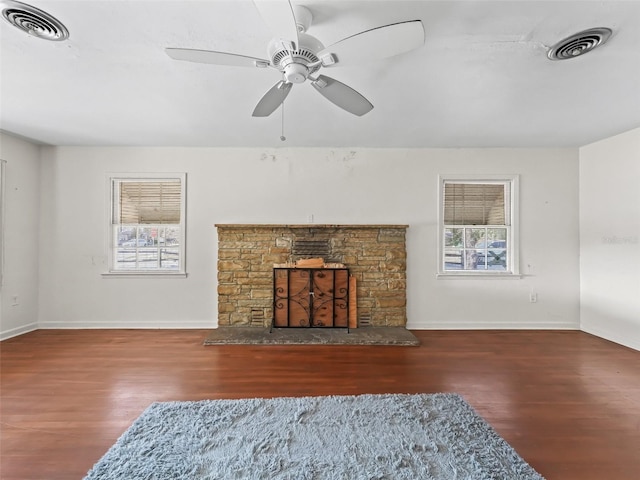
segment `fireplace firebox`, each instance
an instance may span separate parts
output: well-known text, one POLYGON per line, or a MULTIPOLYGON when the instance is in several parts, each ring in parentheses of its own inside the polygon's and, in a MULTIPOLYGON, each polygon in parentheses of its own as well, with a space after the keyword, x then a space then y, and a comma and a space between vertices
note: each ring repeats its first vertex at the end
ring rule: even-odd
POLYGON ((349 271, 345 268, 274 268, 274 287, 273 292, 274 298, 272 327, 336 327, 349 328, 349 271))

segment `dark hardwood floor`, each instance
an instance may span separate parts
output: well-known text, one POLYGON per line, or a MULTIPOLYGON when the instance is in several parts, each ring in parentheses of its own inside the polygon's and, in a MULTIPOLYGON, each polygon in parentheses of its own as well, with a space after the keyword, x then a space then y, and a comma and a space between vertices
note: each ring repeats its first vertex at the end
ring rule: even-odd
POLYGON ((1 342, 1 412, 0 479, 80 479, 151 402, 229 398, 376 393, 458 392, 547 480, 635 480, 640 476, 640 353, 578 331, 416 331, 421 347, 361 346, 202 346, 206 330, 41 330, 1 342))

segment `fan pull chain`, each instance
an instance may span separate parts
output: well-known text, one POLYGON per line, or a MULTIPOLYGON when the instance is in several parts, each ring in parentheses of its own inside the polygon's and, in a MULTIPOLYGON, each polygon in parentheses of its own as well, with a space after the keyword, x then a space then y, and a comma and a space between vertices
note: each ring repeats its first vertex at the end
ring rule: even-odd
POLYGON ((281 105, 281 133, 280 140, 285 142, 286 138, 284 135, 284 100, 281 105))

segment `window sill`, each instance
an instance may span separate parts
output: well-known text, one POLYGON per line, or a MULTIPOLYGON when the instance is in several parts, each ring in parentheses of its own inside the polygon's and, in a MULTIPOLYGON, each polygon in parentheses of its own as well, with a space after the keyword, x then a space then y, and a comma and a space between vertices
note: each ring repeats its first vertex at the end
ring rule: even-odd
POLYGON ((487 273, 476 273, 472 272, 456 273, 442 273, 442 272, 435 275, 438 280, 459 279, 490 279, 511 280, 515 280, 523 278, 523 275, 514 273, 495 273, 491 274, 487 273))
POLYGON ((187 273, 183 272, 141 272, 137 271, 135 272, 107 272, 100 274, 104 278, 139 278, 137 279, 146 278, 187 278, 187 273))

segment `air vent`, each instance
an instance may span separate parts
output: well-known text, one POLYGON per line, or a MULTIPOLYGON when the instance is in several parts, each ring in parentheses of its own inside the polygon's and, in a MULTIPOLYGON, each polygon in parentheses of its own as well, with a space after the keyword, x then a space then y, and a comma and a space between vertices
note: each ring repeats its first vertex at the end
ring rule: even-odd
POLYGON ((371 325, 371 315, 369 314, 361 314, 359 317, 358 325, 361 327, 370 327, 371 325))
POLYGON ((564 60, 577 57, 589 52, 606 42, 612 33, 612 30, 608 28, 594 28, 577 33, 555 44, 548 52, 548 58, 552 60, 564 60))
POLYGON ((251 313, 251 326, 260 326, 260 327, 264 326, 264 318, 265 320, 264 310, 260 308, 252 308, 251 313))
POLYGON ((330 241, 327 239, 315 239, 295 238, 294 241, 291 252, 293 257, 297 259, 301 258, 320 257, 326 260, 331 257, 331 250, 330 241))
POLYGON ((20 2, 9 1, 5 1, 0 4, 2 7, 2 14, 5 20, 17 28, 35 37, 52 41, 61 41, 66 40, 69 36, 69 32, 61 22, 51 15, 37 8, 20 2))

